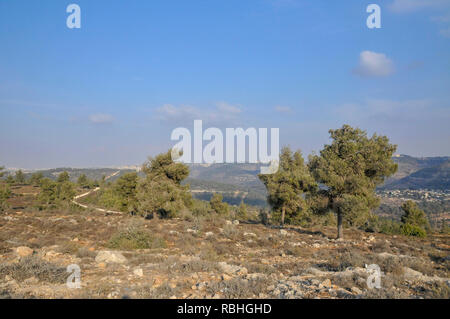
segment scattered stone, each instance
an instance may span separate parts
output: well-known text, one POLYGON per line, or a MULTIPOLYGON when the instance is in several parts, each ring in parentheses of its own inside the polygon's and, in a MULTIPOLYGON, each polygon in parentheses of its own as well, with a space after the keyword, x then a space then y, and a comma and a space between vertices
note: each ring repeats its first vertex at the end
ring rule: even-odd
POLYGON ((244 232, 243 236, 244 235, 245 236, 256 237, 258 236, 254 233, 244 232))
POLYGON ((288 234, 288 232, 286 230, 282 229, 280 231, 280 235, 285 236, 289 235, 288 234))
POLYGON ((118 263, 122 264, 127 262, 127 260, 121 253, 113 251, 100 251, 97 255, 95 259, 96 262, 99 263, 103 262, 108 263, 118 263))
POLYGON ((403 267, 403 274, 405 278, 405 279, 412 280, 420 280, 424 278, 424 275, 420 272, 414 270, 408 267, 403 267))
POLYGON ((261 279, 259 278, 264 278, 265 276, 264 274, 258 273, 251 273, 253 274, 248 274, 246 277, 246 279, 252 280, 261 279))
POLYGON ((222 271, 226 273, 226 274, 239 275, 246 275, 248 272, 247 268, 234 265, 227 264, 226 262, 219 262, 218 264, 220 268, 221 266, 222 271))
POLYGON ((221 276, 221 280, 223 281, 227 281, 232 279, 234 278, 226 274, 222 274, 221 276))
POLYGON ((331 280, 329 279, 327 279, 323 281, 319 286, 321 288, 331 288, 332 286, 331 280))
POLYGON ((327 275, 329 273, 320 270, 316 268, 312 267, 311 267, 307 269, 306 272, 311 274, 317 276, 327 275))
POLYGON ((61 255, 61 253, 56 252, 52 250, 49 251, 45 253, 45 257, 48 259, 54 259, 61 255))
POLYGON ((198 230, 191 229, 187 229, 187 232, 190 233, 197 234, 198 232, 198 230))
POLYGON ((212 232, 208 232, 204 235, 207 237, 211 237, 214 236, 214 233, 212 232))
POLYGON ((233 220, 233 225, 239 225, 239 221, 237 220, 233 220))
POLYGON ((102 269, 106 268, 106 263, 102 262, 101 262, 97 264, 97 267, 102 269))
POLYGON ((21 257, 25 257, 29 256, 33 254, 33 250, 30 248, 25 246, 21 246, 16 248, 16 254, 21 257))
POLYGON ((34 276, 29 278, 28 278, 23 281, 24 284, 31 285, 39 283, 39 280, 35 277, 34 276))
POLYGON ((363 294, 362 293, 362 291, 360 289, 356 287, 352 287, 351 290, 354 294, 359 295, 363 294))
POLYGON ((139 277, 143 277, 143 269, 141 268, 137 268, 133 270, 133 274, 139 277))

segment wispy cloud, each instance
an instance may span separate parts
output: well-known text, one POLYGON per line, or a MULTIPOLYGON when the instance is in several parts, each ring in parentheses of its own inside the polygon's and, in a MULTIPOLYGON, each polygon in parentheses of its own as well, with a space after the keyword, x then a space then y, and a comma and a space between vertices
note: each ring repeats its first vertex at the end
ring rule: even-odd
POLYGON ((195 120, 202 120, 206 123, 213 124, 224 124, 231 121, 237 121, 242 110, 241 106, 234 105, 224 102, 217 102, 213 108, 202 108, 186 105, 177 106, 170 104, 166 104, 156 109, 159 119, 171 122, 186 124, 195 120))
POLYGON ((292 109, 288 106, 283 106, 277 105, 279 106, 275 106, 275 108, 274 108, 276 112, 284 114, 288 114, 292 113, 292 109))
POLYGON ((242 112, 241 108, 238 106, 232 105, 225 102, 218 102, 216 105, 219 111, 226 113, 232 113, 237 114, 242 112))
POLYGON ((418 122, 429 122, 446 120, 450 120, 450 114, 446 111, 446 107, 441 107, 438 102, 431 99, 401 100, 379 99, 369 99, 365 101, 357 103, 348 103, 340 105, 335 111, 337 116, 353 121, 366 123, 381 122, 389 123, 394 126, 403 123, 411 125, 418 122))
POLYGON ((364 77, 383 77, 391 75, 395 70, 393 62, 386 55, 382 53, 378 53, 370 51, 364 51, 360 53, 359 64, 353 71, 354 74, 364 77))
POLYGON ((397 13, 408 13, 424 9, 431 8, 437 8, 446 6, 450 5, 450 0, 394 0, 389 6, 390 10, 397 13))
POLYGON ((93 114, 89 116, 89 121, 94 124, 108 124, 113 122, 114 121, 114 117, 111 115, 109 114, 99 113, 97 114, 93 114))

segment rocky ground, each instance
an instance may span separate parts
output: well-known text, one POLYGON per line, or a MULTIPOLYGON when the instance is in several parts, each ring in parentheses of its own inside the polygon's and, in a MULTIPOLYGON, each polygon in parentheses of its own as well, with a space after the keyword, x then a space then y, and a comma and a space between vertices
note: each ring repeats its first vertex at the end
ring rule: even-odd
POLYGON ((26 210, 9 212, 0 214, 0 297, 5 298, 444 298, 449 299, 450 236, 430 236, 426 240, 367 233, 355 230, 346 230, 346 240, 335 241, 335 229, 305 229, 294 227, 278 228, 258 224, 234 222, 219 218, 155 220, 146 220, 140 217, 109 215, 91 210, 44 211, 26 210), (65 284, 69 276, 66 267, 74 263, 80 267, 80 289, 70 288, 65 284), (367 280, 370 274, 366 266, 376 264, 381 268, 380 288, 368 288, 367 280), (144 240, 149 248, 138 249, 144 240))

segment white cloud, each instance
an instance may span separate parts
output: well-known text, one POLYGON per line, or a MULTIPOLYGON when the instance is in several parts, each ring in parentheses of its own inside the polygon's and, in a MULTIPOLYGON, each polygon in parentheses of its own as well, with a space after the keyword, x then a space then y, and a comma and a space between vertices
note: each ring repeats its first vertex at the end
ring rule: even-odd
POLYGON ((288 114, 292 112, 292 109, 290 107, 286 106, 279 106, 281 105, 277 106, 276 105, 275 110, 276 112, 288 114))
POLYGON ((240 107, 223 102, 216 103, 214 108, 200 108, 193 106, 182 105, 180 106, 175 106, 171 104, 166 104, 156 109, 159 116, 159 119, 171 122, 182 123, 185 125, 195 120, 202 120, 206 123, 213 124, 222 124, 226 122, 239 120, 238 116, 242 111, 240 107))
POLYGON ((239 107, 232 105, 229 104, 225 102, 219 102, 216 104, 218 109, 219 110, 226 113, 233 113, 237 114, 242 112, 242 111, 239 107))
POLYGON ((97 124, 101 124, 112 123, 114 120, 113 116, 109 114, 97 113, 99 114, 93 114, 89 116, 89 121, 92 123, 97 124))
POLYGON ((390 10, 397 13, 407 13, 412 12, 423 9, 430 8, 435 8, 444 6, 450 4, 450 0, 394 0, 389 6, 390 10))
POLYGON ((382 77, 390 75, 394 72, 394 64, 386 55, 382 53, 378 53, 370 51, 364 51, 360 53, 359 65, 352 71, 357 75, 365 77, 382 77))

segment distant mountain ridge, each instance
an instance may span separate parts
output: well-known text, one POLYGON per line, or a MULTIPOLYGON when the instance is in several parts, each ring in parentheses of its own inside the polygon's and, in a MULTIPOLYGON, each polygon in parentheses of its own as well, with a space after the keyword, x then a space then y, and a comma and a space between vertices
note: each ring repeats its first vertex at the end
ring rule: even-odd
POLYGON ((423 159, 417 159, 405 156, 394 159, 399 165, 399 169, 398 173, 388 180, 382 188, 385 189, 409 189, 416 190, 420 189, 441 190, 450 190, 450 158, 448 157, 427 158, 423 159))
MULTIPOLYGON (((388 179, 380 189, 411 189, 450 190, 450 157, 446 156, 440 157, 427 157, 419 158, 406 155, 397 155, 392 158, 398 165, 398 172, 388 179)), ((212 164, 208 165, 198 164, 189 164, 190 174, 188 182, 192 184, 193 189, 209 188, 212 191, 238 191, 246 192, 250 191, 260 194, 265 194, 265 190, 264 186, 257 177, 260 171, 260 166, 256 164, 212 164)), ((58 168, 45 170, 41 170, 44 176, 55 179, 59 173, 68 170, 71 180, 75 181, 81 174, 85 174, 89 178, 95 180, 99 180, 104 176, 109 176, 115 172, 120 171, 112 180, 116 179, 127 172, 136 171, 135 167, 125 167, 121 168, 58 168)), ((31 175, 31 172, 25 175, 31 175)), ((138 174, 142 175, 142 171, 138 174)))

